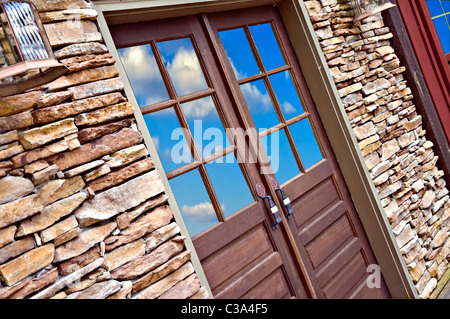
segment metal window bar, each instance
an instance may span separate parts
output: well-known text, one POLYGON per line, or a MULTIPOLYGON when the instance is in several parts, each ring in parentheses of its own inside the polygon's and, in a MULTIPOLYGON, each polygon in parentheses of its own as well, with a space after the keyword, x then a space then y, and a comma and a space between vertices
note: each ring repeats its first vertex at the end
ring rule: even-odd
POLYGON ((25 60, 29 61, 49 58, 48 54, 36 23, 29 4, 22 2, 11 2, 5 3, 4 7, 12 27, 15 32, 25 60))

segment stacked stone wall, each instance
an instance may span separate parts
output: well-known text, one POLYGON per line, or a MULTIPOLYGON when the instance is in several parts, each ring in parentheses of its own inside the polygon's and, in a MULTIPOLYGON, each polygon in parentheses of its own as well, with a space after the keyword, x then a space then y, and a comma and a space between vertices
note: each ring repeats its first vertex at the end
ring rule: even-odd
POLYGON ((35 0, 57 59, 69 68, 69 73, 50 83, 17 95, 0 98, 0 299, 35 298, 99 299, 150 298, 206 298, 208 293, 200 283, 191 261, 191 251, 186 248, 185 239, 175 221, 159 174, 155 169, 135 120, 132 106, 125 96, 114 59, 103 42, 103 38, 95 22, 97 14, 90 4, 82 0, 45 1, 35 0))
POLYGON ((369 171, 407 267, 420 298, 428 298, 447 269, 450 255, 450 202, 443 171, 438 168, 436 164, 438 158, 433 151, 433 143, 427 139, 427 134, 422 125, 422 116, 417 112, 413 96, 404 75, 406 70, 397 56, 390 42, 394 36, 384 22, 381 14, 377 14, 355 23, 353 10, 349 0, 321 0, 304 2, 325 58, 369 171))

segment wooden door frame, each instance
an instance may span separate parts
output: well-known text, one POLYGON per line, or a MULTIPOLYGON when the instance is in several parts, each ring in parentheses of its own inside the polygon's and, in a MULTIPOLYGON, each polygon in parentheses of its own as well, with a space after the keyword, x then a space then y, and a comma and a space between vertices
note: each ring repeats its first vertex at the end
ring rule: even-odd
MULTIPOLYGON (((120 62, 120 59, 109 30, 108 24, 138 21, 236 9, 277 3, 281 17, 309 88, 322 122, 361 221, 392 298, 409 299, 417 299, 418 295, 381 204, 341 101, 305 8, 302 0, 170 0, 162 0, 122 2, 115 0, 109 1, 99 0, 94 2, 94 7, 98 13, 98 23, 105 42, 113 56, 120 62)), ((174 213, 174 217, 179 224, 182 232, 187 238, 186 245, 193 253, 192 261, 202 283, 211 292, 200 263, 165 174, 161 174, 167 194, 174 213)), ((121 62, 116 64, 125 87, 125 91, 136 110, 135 114, 139 127, 145 127, 145 123, 121 62)), ((158 170, 163 171, 162 165, 148 131, 142 132, 146 144, 158 170)))

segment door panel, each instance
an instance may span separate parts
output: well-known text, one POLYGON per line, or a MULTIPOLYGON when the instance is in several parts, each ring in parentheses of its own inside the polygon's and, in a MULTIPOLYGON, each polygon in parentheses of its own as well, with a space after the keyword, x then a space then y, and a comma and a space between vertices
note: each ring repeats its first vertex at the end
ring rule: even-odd
MULTIPOLYGON (((283 277, 283 282, 287 283, 283 292, 283 296, 307 298, 303 284, 297 275, 288 275, 289 268, 292 269, 290 258, 286 250, 281 251, 276 242, 283 244, 282 238, 276 237, 263 213, 267 210, 264 204, 257 202, 234 214, 224 223, 217 224, 194 238, 194 244, 206 276, 211 287, 213 294, 216 298, 243 298, 244 294, 252 295, 251 291, 274 272, 283 277), (295 283, 296 288, 294 291, 292 282, 295 283)), ((270 293, 266 291, 265 296, 269 298, 275 298, 280 293, 279 289, 270 293)))
POLYGON ((252 289, 242 296, 243 299, 290 299, 293 297, 289 292, 289 284, 284 275, 282 269, 278 268, 273 272, 271 273, 256 285, 252 289))

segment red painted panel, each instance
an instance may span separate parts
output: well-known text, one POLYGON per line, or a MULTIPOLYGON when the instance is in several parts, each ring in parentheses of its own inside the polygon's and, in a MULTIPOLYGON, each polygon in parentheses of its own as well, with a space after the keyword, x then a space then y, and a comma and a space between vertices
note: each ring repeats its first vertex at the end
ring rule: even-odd
POLYGON ((444 53, 440 44, 440 41, 427 7, 425 0, 403 1, 397 1, 397 5, 401 13, 413 46, 424 77, 446 136, 448 142, 450 142, 450 68, 448 62, 448 58, 444 53))

